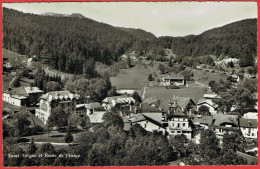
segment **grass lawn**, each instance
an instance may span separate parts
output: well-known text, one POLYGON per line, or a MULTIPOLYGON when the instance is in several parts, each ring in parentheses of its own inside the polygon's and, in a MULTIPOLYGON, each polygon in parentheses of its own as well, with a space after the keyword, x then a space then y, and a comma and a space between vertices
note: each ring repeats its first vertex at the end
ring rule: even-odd
POLYGON ((141 89, 145 81, 147 81, 148 75, 151 74, 156 73, 158 68, 158 63, 155 62, 153 66, 147 66, 147 68, 146 68, 142 65, 137 64, 137 65, 132 68, 128 69, 121 69, 119 74, 117 76, 113 77, 110 78, 112 85, 116 87, 117 89, 122 88, 136 88, 141 89))
POLYGON ((208 85, 209 82, 215 80, 213 81, 219 82, 220 79, 223 79, 221 80, 226 81, 227 77, 228 76, 220 73, 207 72, 204 70, 200 70, 192 69, 192 71, 194 75, 194 80, 206 85, 208 85))
MULTIPOLYGON (((34 138, 35 142, 46 142, 61 143, 65 143, 64 139, 66 134, 66 132, 51 131, 48 137, 48 133, 47 133, 36 135, 24 137, 25 138, 30 139, 30 141, 32 137, 34 138)), ((83 132, 78 132, 76 133, 72 133, 74 140, 83 132)))
POLYGON ((207 93, 207 92, 206 88, 202 87, 198 87, 190 85, 189 87, 185 87, 180 89, 167 89, 164 87, 147 87, 145 98, 151 97, 159 99, 165 99, 170 100, 173 98, 173 94, 174 95, 182 97, 190 97, 195 103, 199 102, 197 101, 202 98, 205 93, 207 93))

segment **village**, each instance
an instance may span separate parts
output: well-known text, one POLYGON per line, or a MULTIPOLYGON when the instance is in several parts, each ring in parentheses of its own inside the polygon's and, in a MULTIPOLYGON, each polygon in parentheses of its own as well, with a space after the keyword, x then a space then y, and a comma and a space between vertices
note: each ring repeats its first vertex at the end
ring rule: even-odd
MULTIPOLYGON (((258 79, 258 73, 253 74, 248 70, 241 70, 238 64, 240 60, 232 58, 214 59, 214 66, 209 66, 205 64, 199 64, 194 67, 184 66, 185 71, 175 72, 171 65, 178 66, 180 64, 172 62, 175 58, 173 52, 166 48, 165 52, 168 58, 168 62, 152 61, 147 59, 147 56, 137 56, 137 52, 133 51, 122 55, 121 61, 131 65, 130 68, 119 70, 124 73, 110 78, 112 86, 115 86, 116 92, 113 96, 106 97, 100 102, 90 101, 89 96, 84 96, 76 91, 70 91, 64 88, 62 89, 45 92, 33 83, 35 76, 37 62, 34 62, 32 58, 26 59, 23 64, 30 70, 27 75, 19 78, 18 82, 15 76, 6 86, 2 96, 3 102, 3 122, 8 125, 12 126, 17 120, 16 115, 20 113, 26 114, 26 119, 30 121, 29 128, 33 128, 36 131, 21 137, 26 138, 22 146, 30 144, 30 140, 34 137, 34 142, 37 146, 48 142, 56 146, 65 146, 78 145, 73 141, 81 133, 87 130, 92 131, 93 127, 104 122, 104 116, 109 112, 115 112, 123 119, 123 132, 129 135, 132 126, 137 124, 148 132, 157 132, 169 139, 179 135, 183 136, 196 144, 200 144, 201 136, 201 132, 208 130, 213 131, 222 144, 224 135, 240 131, 248 146, 245 148, 245 152, 236 151, 236 154, 246 160, 250 164, 257 163, 258 159, 258 150, 257 146, 258 132, 258 103, 257 90, 253 95, 253 107, 243 110, 243 114, 239 109, 241 105, 233 104, 227 109, 217 103, 225 96, 218 93, 216 87, 219 82, 214 80, 223 77, 224 81, 219 79, 220 83, 228 83, 231 89, 237 89, 239 85, 246 81, 258 79), (60 111, 57 107, 70 113, 65 118, 73 114, 74 119, 73 124, 73 139, 64 141, 67 126, 60 125, 63 119, 62 114, 52 117, 53 111, 60 111), (15 87, 14 83, 21 84, 15 87), (49 126, 47 131, 45 126, 49 126), (87 117, 87 120, 81 120, 87 117)), ((9 58, 4 61, 5 70, 10 74, 11 66, 9 58)), ((57 79, 60 75, 54 73, 52 77, 57 79)), ((47 68, 45 72, 52 70, 47 68)), ((251 84, 257 86, 257 84, 251 84)))

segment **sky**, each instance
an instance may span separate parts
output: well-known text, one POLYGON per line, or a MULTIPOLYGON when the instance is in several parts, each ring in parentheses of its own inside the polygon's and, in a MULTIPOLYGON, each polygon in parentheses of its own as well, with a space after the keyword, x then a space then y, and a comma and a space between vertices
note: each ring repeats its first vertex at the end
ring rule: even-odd
POLYGON ((41 14, 47 12, 51 12, 65 14, 80 13, 86 17, 101 22, 116 26, 130 28, 139 28, 152 33, 158 37, 161 36, 184 36, 192 34, 197 35, 207 30, 218 27, 237 21, 250 18, 257 18, 257 2, 80 2, 64 2, 56 3, 50 2, 52 3, 3 3, 3 7, 11 8, 27 13, 41 14))

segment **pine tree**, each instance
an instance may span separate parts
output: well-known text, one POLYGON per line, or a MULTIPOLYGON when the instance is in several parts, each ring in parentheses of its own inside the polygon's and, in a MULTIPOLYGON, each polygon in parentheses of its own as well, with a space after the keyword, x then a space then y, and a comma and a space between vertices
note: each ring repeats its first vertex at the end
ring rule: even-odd
POLYGON ((34 154, 36 152, 37 148, 34 142, 34 138, 32 136, 31 142, 29 146, 29 150, 28 151, 29 154, 34 154))

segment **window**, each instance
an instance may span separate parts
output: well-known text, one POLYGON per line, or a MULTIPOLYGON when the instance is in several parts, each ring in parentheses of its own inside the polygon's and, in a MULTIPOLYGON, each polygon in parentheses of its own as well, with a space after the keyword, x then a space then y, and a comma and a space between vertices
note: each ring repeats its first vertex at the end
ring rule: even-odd
POLYGON ((252 136, 254 136, 254 133, 252 133, 252 136))
POLYGON ((185 123, 183 123, 183 127, 185 127, 185 123))
POLYGON ((178 123, 177 127, 179 128, 180 127, 180 123, 178 123))
POLYGON ((174 123, 172 123, 172 127, 174 127, 174 123))
POLYGON ((177 133, 181 133, 181 131, 177 131, 177 133))

